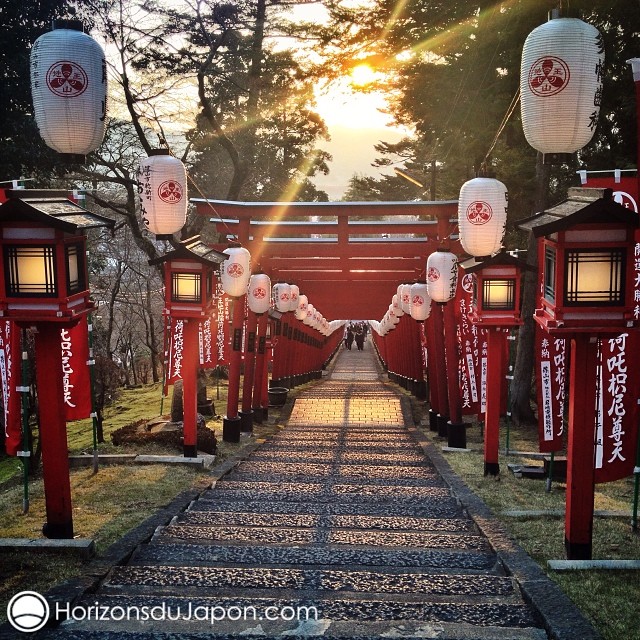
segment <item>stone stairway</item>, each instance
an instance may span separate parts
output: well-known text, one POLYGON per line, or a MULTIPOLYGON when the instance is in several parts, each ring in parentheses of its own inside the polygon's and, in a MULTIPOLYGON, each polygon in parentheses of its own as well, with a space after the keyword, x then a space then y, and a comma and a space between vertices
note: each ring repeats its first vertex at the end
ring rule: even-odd
POLYGON ((244 461, 135 552, 127 566, 114 567, 96 594, 85 596, 84 607, 110 607, 110 615, 129 612, 129 620, 70 620, 45 637, 71 640, 116 639, 186 639, 260 637, 395 638, 437 638, 445 640, 540 640, 547 638, 513 578, 508 577, 487 539, 477 528, 406 427, 400 397, 381 381, 369 344, 364 352, 341 351, 329 379, 298 396, 287 428, 244 461))

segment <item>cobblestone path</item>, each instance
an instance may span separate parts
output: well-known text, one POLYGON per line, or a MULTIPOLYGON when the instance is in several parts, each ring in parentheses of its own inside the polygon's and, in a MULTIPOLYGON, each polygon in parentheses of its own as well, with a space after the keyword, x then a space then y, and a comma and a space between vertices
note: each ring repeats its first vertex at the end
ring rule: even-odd
POLYGON ((540 640, 547 637, 524 602, 515 579, 507 577, 495 553, 406 428, 400 396, 383 383, 368 342, 366 351, 341 351, 328 379, 298 396, 286 429, 251 455, 138 550, 127 566, 115 567, 97 594, 85 598, 85 604, 114 607, 155 607, 159 618, 164 608, 189 620, 66 623, 52 635, 69 640, 104 638, 140 639, 272 637, 389 638, 401 637, 482 640, 540 640), (249 620, 197 620, 193 617, 238 617, 248 606, 249 620), (318 619, 306 619, 306 607, 317 609, 318 619))

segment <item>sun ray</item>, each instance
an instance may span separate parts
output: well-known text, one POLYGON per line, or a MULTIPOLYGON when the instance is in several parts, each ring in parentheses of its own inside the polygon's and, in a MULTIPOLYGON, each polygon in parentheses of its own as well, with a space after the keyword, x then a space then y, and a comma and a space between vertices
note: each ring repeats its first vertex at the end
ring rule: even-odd
MULTIPOLYGON (((310 175, 315 164, 319 151, 314 150, 306 156, 298 168, 294 176, 288 183, 278 199, 278 204, 273 207, 274 214, 270 219, 270 223, 264 231, 264 236, 269 236, 279 222, 286 218, 289 207, 289 203, 296 201, 297 195, 304 185, 304 179, 310 175)), ((253 248, 253 259, 255 264, 259 264, 264 250, 264 246, 258 246, 253 248)))

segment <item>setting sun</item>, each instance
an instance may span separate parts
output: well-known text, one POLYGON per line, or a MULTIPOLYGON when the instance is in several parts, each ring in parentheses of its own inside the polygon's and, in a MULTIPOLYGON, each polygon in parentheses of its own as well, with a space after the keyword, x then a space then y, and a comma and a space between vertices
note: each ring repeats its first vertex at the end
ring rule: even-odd
POLYGON ((376 73, 369 64, 364 63, 356 66, 352 69, 350 75, 352 84, 355 86, 360 87, 370 84, 376 80, 376 73))

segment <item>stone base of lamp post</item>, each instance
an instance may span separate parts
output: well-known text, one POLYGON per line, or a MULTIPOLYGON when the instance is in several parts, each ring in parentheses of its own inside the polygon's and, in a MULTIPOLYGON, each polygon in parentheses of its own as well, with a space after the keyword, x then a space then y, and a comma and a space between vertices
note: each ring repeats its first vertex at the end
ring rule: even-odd
POLYGON ((455 448, 465 449, 467 445, 466 436, 466 427, 465 423, 456 423, 448 422, 447 429, 448 447, 455 448))
POLYGON ((223 441, 226 442, 237 443, 240 441, 241 419, 239 416, 231 418, 225 416, 223 419, 223 441))
POLYGON ((495 462, 484 462, 484 477, 489 475, 494 476, 498 476, 500 473, 500 468, 499 463, 495 462))
POLYGON ((437 418, 438 432, 438 436, 444 438, 448 437, 448 431, 449 417, 438 414, 437 418))
POLYGON ((240 423, 240 432, 245 433, 252 433, 253 429, 254 417, 252 409, 251 411, 239 411, 240 423))
POLYGON ((430 409, 428 413, 429 417, 429 430, 432 432, 438 432, 438 414, 434 409, 430 409))

